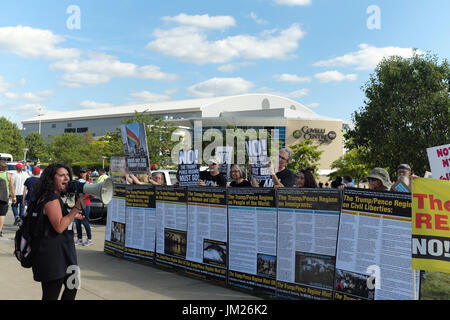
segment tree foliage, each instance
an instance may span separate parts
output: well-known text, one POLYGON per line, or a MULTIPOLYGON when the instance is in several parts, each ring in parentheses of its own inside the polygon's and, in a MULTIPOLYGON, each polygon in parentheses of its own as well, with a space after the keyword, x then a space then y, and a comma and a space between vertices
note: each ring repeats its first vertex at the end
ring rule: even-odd
POLYGON ((79 135, 75 133, 65 133, 61 135, 56 135, 52 136, 53 139, 48 145, 49 156, 52 158, 52 161, 65 163, 65 164, 70 166, 85 159, 86 159, 86 147, 83 136, 79 135))
POLYGON ((38 132, 32 132, 25 137, 25 143, 27 148, 29 149, 27 153, 27 158, 37 160, 35 159, 40 159, 47 158, 48 156, 47 150, 47 146, 44 139, 43 138, 38 132))
POLYGON ((361 154, 358 149, 352 149, 336 160, 331 164, 331 169, 338 169, 327 176, 333 181, 337 176, 342 177, 345 175, 349 175, 356 180, 356 184, 359 184, 359 181, 366 177, 370 170, 370 169, 361 158, 361 154))
POLYGON ((306 168, 310 167, 314 168, 315 173, 317 171, 319 162, 323 151, 317 150, 318 146, 313 144, 313 140, 305 140, 293 145, 288 146, 292 151, 292 159, 287 167, 295 172, 297 172, 302 169, 306 169, 306 168))
POLYGON ((363 88, 366 97, 364 107, 353 114, 354 130, 350 130, 346 135, 348 148, 365 148, 362 159, 370 167, 386 167, 392 176, 399 163, 409 163, 416 174, 421 175, 430 170, 427 156, 426 148, 449 143, 450 139, 449 123, 450 101, 449 93, 450 79, 450 71, 447 59, 440 63, 437 57, 429 54, 421 55, 415 51, 411 58, 404 58, 396 56, 390 57, 381 61, 363 88))
POLYGON ((25 147, 25 142, 23 137, 17 125, 4 117, 0 117, 0 147, 1 153, 8 153, 12 155, 14 159, 22 159, 24 154, 23 150, 25 147))

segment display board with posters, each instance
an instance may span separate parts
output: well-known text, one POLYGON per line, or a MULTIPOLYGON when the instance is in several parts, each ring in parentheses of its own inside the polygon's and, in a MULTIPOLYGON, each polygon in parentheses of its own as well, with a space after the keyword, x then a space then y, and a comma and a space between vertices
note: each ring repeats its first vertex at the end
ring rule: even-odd
POLYGON ((155 197, 155 191, 154 187, 147 185, 126 185, 126 204, 127 208, 126 223, 126 230, 124 256, 126 258, 148 262, 153 262, 156 242, 156 220, 155 197))
POLYGON ((433 178, 443 180, 450 180, 450 144, 446 144, 448 145, 444 145, 428 148, 427 149, 427 153, 433 178))
POLYGON ((155 202, 156 214, 156 264, 182 268, 184 269, 185 265, 187 249, 187 192, 186 188, 179 188, 168 186, 156 186, 155 190, 156 204, 155 202))
POLYGON ((127 210, 126 203, 126 184, 114 184, 114 194, 111 202, 108 204, 107 215, 105 237, 104 251, 108 253, 120 256, 123 256, 125 246, 126 224, 126 214, 127 210))
POLYGON ((328 189, 280 188, 277 193, 278 197, 278 230, 277 253, 277 296, 281 297, 303 299, 333 299, 333 292, 336 255, 336 247, 341 205, 341 192, 336 189, 328 189))
POLYGON ((228 215, 229 237, 229 264, 228 285, 234 286, 256 292, 261 292, 270 295, 274 295, 276 288, 276 274, 277 258, 276 254, 277 244, 277 212, 275 194, 275 190, 271 188, 230 188, 228 191, 228 215))
POLYGON ((189 272, 206 278, 213 279, 225 282, 227 273, 228 250, 227 237, 228 230, 227 225, 227 213, 226 188, 211 188, 189 187, 187 196, 188 204, 188 222, 187 237, 186 268, 189 272))
POLYGON ((125 156, 126 162, 127 173, 132 174, 144 174, 149 175, 150 171, 150 162, 147 143, 145 125, 141 124, 134 123, 132 124, 121 125, 121 133, 125 156))
POLYGON ((412 264, 414 269, 419 270, 428 270, 440 272, 450 273, 450 181, 424 178, 415 178, 413 182, 412 202, 413 210, 412 243, 412 264))
POLYGON ((385 192, 379 192, 357 189, 346 189, 344 193, 339 228, 336 261, 335 289, 334 298, 340 300, 358 299, 373 300, 410 300, 418 296, 418 292, 414 292, 414 288, 419 289, 419 285, 413 281, 419 281, 411 267, 411 195, 407 193, 385 192))

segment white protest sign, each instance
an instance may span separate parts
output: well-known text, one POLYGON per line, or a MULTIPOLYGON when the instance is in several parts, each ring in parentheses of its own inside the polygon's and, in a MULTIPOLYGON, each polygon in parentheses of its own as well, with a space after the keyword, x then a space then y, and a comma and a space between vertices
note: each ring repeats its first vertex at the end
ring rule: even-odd
POLYGON ((445 180, 450 180, 450 144, 445 145, 437 146, 428 148, 427 147, 427 152, 431 170, 432 174, 432 178, 436 179, 445 180))

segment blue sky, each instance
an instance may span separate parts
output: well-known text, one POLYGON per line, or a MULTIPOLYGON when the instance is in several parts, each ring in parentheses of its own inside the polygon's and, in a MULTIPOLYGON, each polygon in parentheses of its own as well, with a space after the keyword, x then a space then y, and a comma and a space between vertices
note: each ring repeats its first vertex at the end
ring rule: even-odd
POLYGON ((269 93, 282 95, 304 104, 319 114, 350 121, 352 113, 363 106, 364 95, 361 89, 382 57, 396 54, 409 57, 413 48, 438 55, 441 60, 450 58, 450 0, 421 1, 417 0, 295 0, 185 1, 42 1, 4 1, 0 2, 0 102, 1 114, 21 126, 20 121, 39 115, 39 105, 44 113, 176 100, 249 93, 269 93))

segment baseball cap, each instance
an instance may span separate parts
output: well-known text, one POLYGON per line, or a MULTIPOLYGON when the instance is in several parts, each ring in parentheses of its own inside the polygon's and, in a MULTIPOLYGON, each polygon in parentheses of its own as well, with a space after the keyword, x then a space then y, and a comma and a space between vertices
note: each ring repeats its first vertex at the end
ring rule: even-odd
POLYGON ((33 174, 36 175, 40 174, 41 171, 39 167, 35 167, 33 170, 33 174))
POLYGON ((405 169, 411 171, 411 167, 407 164, 400 164, 398 167, 398 169, 405 169))
POLYGON ((208 158, 207 164, 211 164, 212 163, 216 164, 220 164, 221 162, 219 157, 215 156, 211 157, 209 160, 208 158))
POLYGON ((15 167, 21 169, 23 168, 22 164, 18 163, 18 165, 17 163, 15 167))
POLYGON ((84 173, 88 171, 88 169, 86 168, 81 168, 80 171, 81 174, 83 172, 84 173))

